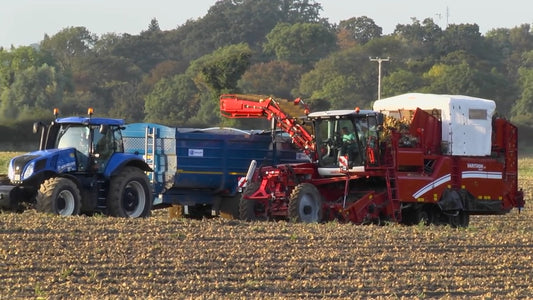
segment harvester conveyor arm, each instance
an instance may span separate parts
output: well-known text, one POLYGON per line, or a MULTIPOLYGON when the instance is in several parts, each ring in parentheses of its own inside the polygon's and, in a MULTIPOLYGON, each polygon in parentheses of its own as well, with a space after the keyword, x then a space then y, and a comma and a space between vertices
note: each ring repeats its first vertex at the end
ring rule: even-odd
MULTIPOLYGON (((269 120, 273 118, 276 120, 276 125, 284 131, 289 134, 293 142, 307 154, 315 153, 315 146, 312 135, 301 125, 293 118, 284 113, 277 102, 270 97, 256 101, 252 100, 239 98, 239 95, 227 94, 220 97, 220 110, 222 115, 229 118, 265 118, 269 120)), ((300 99, 296 99, 294 104, 301 104, 300 99)), ((308 113, 307 108, 305 113, 308 113)))

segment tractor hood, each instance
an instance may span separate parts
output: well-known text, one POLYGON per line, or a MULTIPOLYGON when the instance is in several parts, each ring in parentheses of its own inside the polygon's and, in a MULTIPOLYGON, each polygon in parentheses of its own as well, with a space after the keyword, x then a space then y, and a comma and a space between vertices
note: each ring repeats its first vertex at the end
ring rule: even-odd
POLYGON ((76 152, 75 148, 66 148, 62 149, 57 149, 41 150, 28 153, 15 157, 9 163, 8 175, 12 183, 18 184, 45 172, 62 173, 75 171, 77 170, 76 157, 76 152))

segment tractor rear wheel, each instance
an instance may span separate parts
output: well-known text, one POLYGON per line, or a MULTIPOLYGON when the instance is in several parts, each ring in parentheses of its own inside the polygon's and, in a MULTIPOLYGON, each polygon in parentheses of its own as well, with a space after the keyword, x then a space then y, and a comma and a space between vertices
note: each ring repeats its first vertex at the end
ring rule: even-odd
POLYGON ((42 212, 65 216, 79 215, 81 210, 81 194, 76 184, 71 180, 67 178, 57 177, 49 179, 42 183, 36 197, 36 210, 42 212))
POLYGON ((133 167, 124 167, 117 176, 115 176, 111 179, 108 197, 108 206, 109 214, 116 217, 135 218, 150 216, 152 205, 152 195, 151 186, 147 177, 140 169, 133 167))
POLYGON ((260 187, 260 182, 249 182, 246 186, 242 195, 239 202, 239 216, 241 220, 250 221, 266 220, 267 219, 266 215, 265 208, 262 204, 257 201, 243 198, 244 196, 248 196, 254 193, 260 187))
POLYGON ((314 185, 307 183, 302 183, 293 190, 289 199, 289 220, 299 222, 312 223, 322 221, 322 197, 317 189, 314 185))

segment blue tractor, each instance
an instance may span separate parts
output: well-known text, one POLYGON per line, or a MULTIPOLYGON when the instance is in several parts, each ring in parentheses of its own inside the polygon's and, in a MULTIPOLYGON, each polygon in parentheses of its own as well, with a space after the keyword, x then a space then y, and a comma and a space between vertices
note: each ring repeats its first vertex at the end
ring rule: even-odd
POLYGON ((140 156, 130 153, 125 153, 121 132, 124 127, 124 120, 92 117, 92 109, 89 109, 88 117, 72 117, 58 118, 55 110, 56 119, 48 125, 39 122, 34 124, 34 133, 41 132, 41 136, 39 150, 13 158, 9 164, 8 172, 9 182, 0 185, 0 209, 15 210, 22 210, 28 207, 32 207, 41 212, 62 215, 92 214, 96 212, 104 213, 112 216, 129 218, 148 217, 151 212, 153 200, 153 188, 146 173, 152 171, 149 165, 140 156))

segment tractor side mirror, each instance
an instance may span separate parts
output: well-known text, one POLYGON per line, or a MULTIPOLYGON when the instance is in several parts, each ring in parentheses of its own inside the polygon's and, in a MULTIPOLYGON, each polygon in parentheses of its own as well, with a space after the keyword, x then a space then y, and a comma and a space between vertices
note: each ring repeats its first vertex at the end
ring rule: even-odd
POLYGON ((44 125, 40 122, 37 122, 33 123, 33 133, 35 134, 39 132, 43 126, 44 125))
POLYGON ((101 124, 99 128, 99 132, 103 135, 105 135, 107 132, 109 128, 109 126, 104 124, 101 124))

